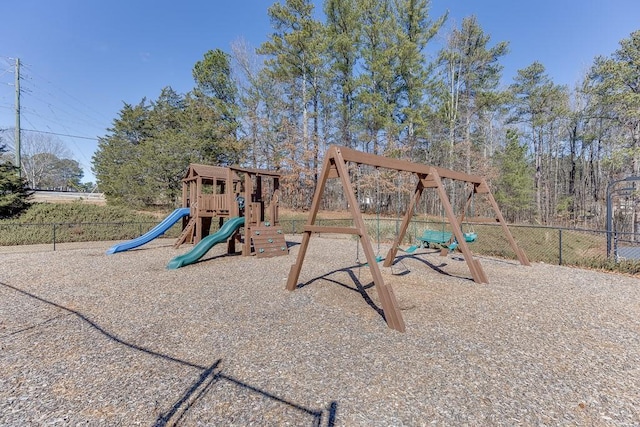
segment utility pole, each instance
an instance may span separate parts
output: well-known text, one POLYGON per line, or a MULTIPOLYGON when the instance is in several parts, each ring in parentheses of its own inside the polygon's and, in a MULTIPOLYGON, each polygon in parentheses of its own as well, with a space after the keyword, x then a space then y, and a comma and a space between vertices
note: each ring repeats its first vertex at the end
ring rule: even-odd
POLYGON ((18 171, 18 175, 22 177, 21 156, 21 152, 20 137, 21 133, 20 124, 20 59, 16 57, 15 66, 15 134, 14 141, 16 166, 18 171))

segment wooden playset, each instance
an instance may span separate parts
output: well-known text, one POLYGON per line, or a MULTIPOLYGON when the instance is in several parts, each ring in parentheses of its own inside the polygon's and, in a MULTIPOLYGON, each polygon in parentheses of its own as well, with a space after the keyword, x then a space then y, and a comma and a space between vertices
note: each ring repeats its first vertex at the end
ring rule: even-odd
POLYGON ((239 216, 237 204, 233 202, 233 195, 240 182, 240 178, 230 168, 224 167, 199 164, 190 164, 182 181, 182 206, 190 208, 190 216, 183 220, 183 230, 173 246, 178 247, 184 243, 198 244, 208 234, 213 217, 218 217, 221 225, 225 218, 239 216))
POLYGON ((484 178, 447 169, 369 154, 344 147, 331 146, 325 155, 322 171, 314 196, 309 216, 303 230, 303 237, 295 264, 291 267, 286 287, 290 292, 296 289, 311 235, 315 233, 332 233, 349 234, 358 236, 380 299, 385 319, 389 327, 401 331, 405 331, 405 325, 392 288, 384 282, 359 206, 348 172, 347 163, 361 164, 387 169, 412 173, 417 176, 417 184, 397 235, 384 260, 384 267, 391 266, 402 242, 416 206, 425 188, 435 189, 442 204, 458 248, 463 254, 474 281, 478 283, 488 283, 488 279, 479 261, 474 258, 461 227, 464 216, 456 217, 442 181, 448 179, 469 183, 473 188, 466 203, 469 204, 472 196, 476 194, 486 195, 495 214, 495 218, 472 218, 469 222, 495 222, 499 223, 512 249, 522 265, 530 265, 525 253, 518 247, 484 178), (329 178, 339 178, 353 218, 354 227, 321 226, 316 224, 316 218, 325 187, 329 178))
MULTIPOLYGON (((245 217, 244 228, 244 242, 242 246, 242 255, 247 256, 252 254, 252 247, 258 257, 276 256, 288 253, 283 231, 279 224, 279 185, 280 175, 276 172, 259 169, 244 168, 239 166, 225 167, 196 164, 191 164, 182 181, 182 206, 190 208, 190 215, 183 220, 183 231, 174 243, 176 248, 185 243, 197 244, 208 235, 213 218, 218 218, 220 227, 226 218, 245 217), (269 181, 265 185, 265 178, 269 181)), ((227 240, 227 254, 235 253, 235 242, 241 239, 238 231, 227 240)))
POLYGON ((244 206, 240 211, 245 217, 245 238, 242 250, 244 256, 251 255, 252 244, 256 257, 269 257, 289 254, 283 230, 279 222, 279 183, 280 177, 279 173, 267 170, 236 167, 231 167, 232 171, 244 175, 243 187, 245 193, 238 193, 238 198, 244 206), (269 191, 265 191, 265 178, 270 180, 269 191), (264 205, 268 202, 268 206, 264 205))

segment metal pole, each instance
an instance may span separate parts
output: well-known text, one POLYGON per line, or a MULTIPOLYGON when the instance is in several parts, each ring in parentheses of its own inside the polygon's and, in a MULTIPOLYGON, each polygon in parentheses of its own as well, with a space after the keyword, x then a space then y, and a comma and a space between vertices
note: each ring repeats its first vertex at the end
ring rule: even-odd
POLYGON ((606 199, 606 226, 607 248, 607 259, 609 259, 611 252, 611 243, 612 221, 612 210, 611 191, 611 187, 619 181, 614 181, 607 184, 606 199))
POLYGON ((559 265, 562 265, 563 262, 562 257, 562 229, 559 229, 559 265))
POLYGON ((14 138, 15 156, 17 170, 19 176, 22 176, 21 155, 21 145, 20 136, 21 132, 20 117, 20 59, 16 57, 15 66, 15 128, 14 130, 15 134, 14 138))

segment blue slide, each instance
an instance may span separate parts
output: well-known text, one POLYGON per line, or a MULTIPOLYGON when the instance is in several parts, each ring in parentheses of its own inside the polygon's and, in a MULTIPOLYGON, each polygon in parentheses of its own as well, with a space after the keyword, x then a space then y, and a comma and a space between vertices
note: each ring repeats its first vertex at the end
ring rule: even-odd
POLYGON ((187 253, 174 257, 167 266, 168 269, 175 269, 194 263, 206 254, 216 244, 224 242, 235 233, 238 229, 244 225, 245 221, 245 217, 235 217, 229 219, 217 232, 204 238, 187 253))
POLYGON ((182 218, 190 214, 190 208, 179 208, 175 210, 161 222, 148 232, 137 238, 121 243, 115 245, 108 249, 106 253, 109 254, 125 251, 141 246, 162 235, 178 221, 182 218))

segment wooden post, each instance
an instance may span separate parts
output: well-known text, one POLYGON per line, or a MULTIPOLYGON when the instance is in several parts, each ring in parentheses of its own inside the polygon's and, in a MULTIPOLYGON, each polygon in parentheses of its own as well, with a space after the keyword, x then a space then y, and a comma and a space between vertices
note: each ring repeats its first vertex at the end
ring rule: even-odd
POLYGON ((203 229, 204 225, 202 216, 200 215, 200 211, 203 205, 202 194, 202 190, 203 181, 201 176, 196 177, 196 195, 197 205, 195 210, 196 220, 196 231, 195 235, 194 244, 199 243, 203 237, 203 229))
POLYGON ((493 209, 497 219, 501 226, 513 251, 514 251, 521 265, 529 266, 531 265, 525 253, 517 244, 511 233, 497 204, 494 198, 489 190, 488 186, 485 181, 484 185, 488 191, 486 193, 488 197, 493 209))
MULTIPOLYGON (((333 160, 330 156, 331 148, 330 148, 323 161, 323 165, 321 174, 313 199, 306 225, 309 226, 314 225, 319 208, 319 203, 325 187, 328 177, 328 171, 333 160)), ((295 262, 290 269, 287 281, 286 289, 292 291, 296 289, 312 231, 309 228, 305 227, 302 240, 298 254, 295 262)))
POLYGON ((473 278, 476 283, 488 283, 488 279, 479 261, 475 260, 462 232, 461 228, 456 219, 454 212, 439 175, 436 170, 432 170, 432 177, 437 184, 437 190, 447 217, 454 235, 458 242, 458 246, 463 254, 473 278))
POLYGON ((227 204, 227 208, 229 212, 229 216, 233 218, 239 216, 239 209, 238 204, 236 200, 235 188, 233 184, 233 178, 235 174, 234 170, 230 168, 227 168, 226 186, 226 190, 227 198, 226 196, 227 204))
POLYGON ((244 231, 245 235, 242 250, 242 256, 251 256, 251 238, 252 234, 251 213, 252 206, 251 205, 251 195, 253 191, 253 178, 251 174, 245 171, 244 184, 244 202, 245 206, 244 211, 245 220, 244 231))

